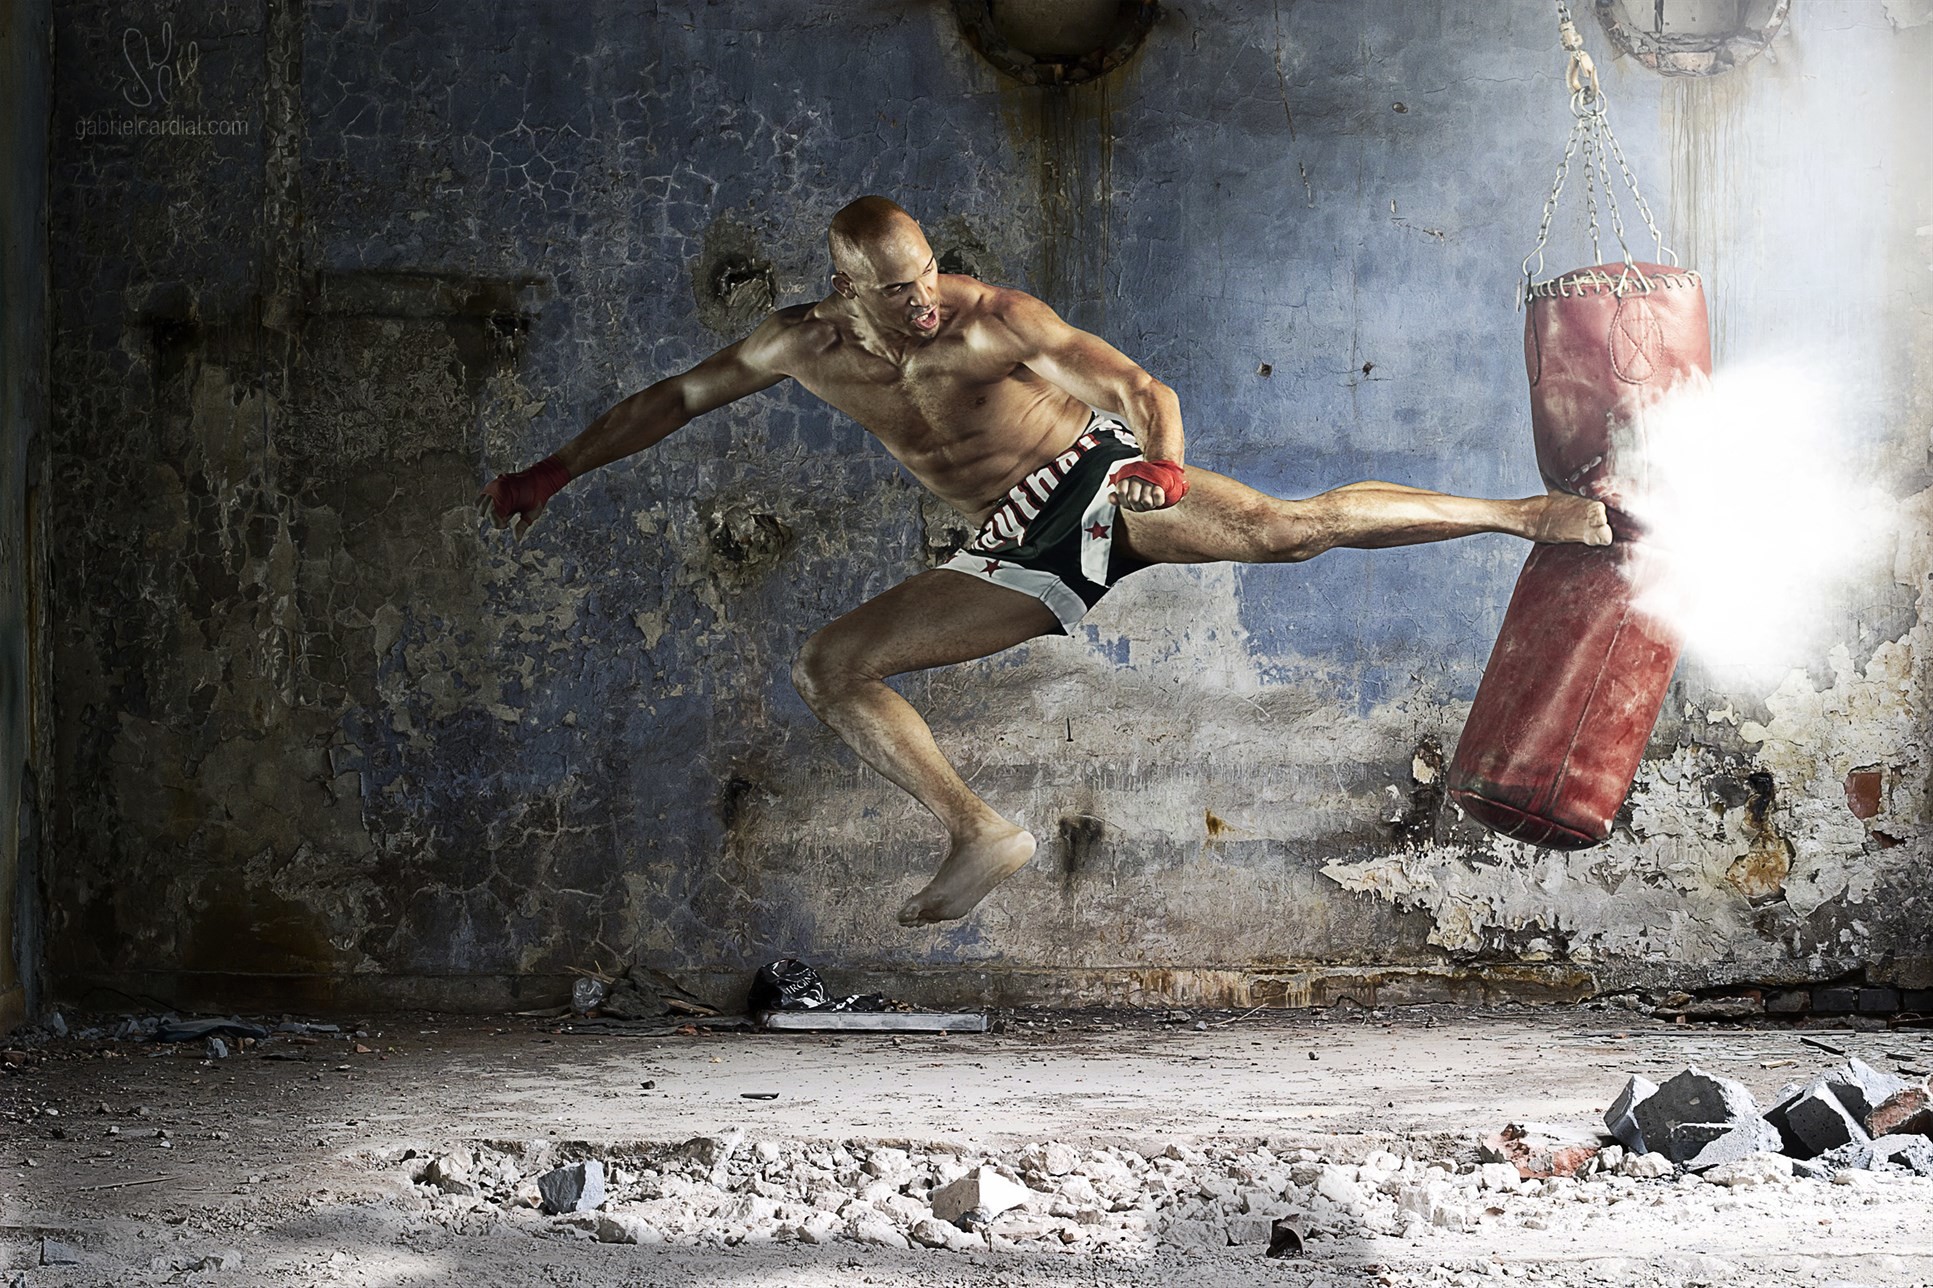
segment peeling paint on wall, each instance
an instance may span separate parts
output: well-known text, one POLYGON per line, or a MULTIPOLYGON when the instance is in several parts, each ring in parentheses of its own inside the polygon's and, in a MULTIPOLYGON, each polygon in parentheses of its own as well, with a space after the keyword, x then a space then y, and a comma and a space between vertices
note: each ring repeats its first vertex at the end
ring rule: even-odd
MULTIPOLYGON (((1496 838, 1478 847, 1430 847, 1323 868, 1338 884, 1430 913, 1430 942, 1455 952, 1484 953, 1513 935, 1534 934, 1599 971, 1605 982, 1684 985, 1827 977, 1866 969, 1887 978, 1889 954, 1907 958, 1913 971, 1933 954, 1933 945, 1913 921, 1927 896, 1912 855, 1927 834, 1927 627, 1922 623, 1901 640, 1880 646, 1862 668, 1840 644, 1826 656, 1832 682, 1819 686, 1806 671, 1791 671, 1763 700, 1767 718, 1738 724, 1744 758, 1693 743, 1646 762, 1627 808, 1629 816, 1605 846, 1568 855, 1541 852, 1496 838), (1865 764, 1881 764, 1871 813, 1850 804, 1841 783, 1865 764)), ((1922 588, 1933 576, 1933 493, 1920 493, 1907 508, 1896 577, 1922 588)), ((1728 720, 1694 708, 1685 712, 1685 731, 1728 720)))

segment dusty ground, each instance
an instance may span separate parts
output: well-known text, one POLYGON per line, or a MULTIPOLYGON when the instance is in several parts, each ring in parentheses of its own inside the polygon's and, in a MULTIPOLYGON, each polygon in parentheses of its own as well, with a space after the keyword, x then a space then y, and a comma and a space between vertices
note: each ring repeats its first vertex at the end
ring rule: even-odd
MULTIPOLYGON (((1480 1014, 1423 1009, 1347 1016, 1201 1014, 1170 1024, 1148 1015, 1029 1014, 986 1036, 571 1035, 541 1021, 391 1015, 362 1021, 367 1036, 271 1047, 212 1062, 189 1050, 126 1042, 52 1042, 1 1083, 0 1283, 279 1285, 1114 1285, 1750 1284, 1933 1285, 1933 1180, 1872 1176, 1727 1188, 1686 1177, 1531 1183, 1520 1192, 1482 1190, 1468 1174, 1473 1136, 1515 1120, 1591 1125, 1631 1072, 1661 1080, 1690 1062, 1742 1080, 1760 1096, 1838 1059, 1789 1031, 1672 1027, 1616 1010, 1548 1009, 1480 1014), (799 1242, 796 1224, 726 1247, 745 1232, 683 1161, 693 1136, 735 1142, 738 1171, 711 1174, 727 1191, 769 1193, 782 1219, 802 1190, 782 1173, 811 1156, 863 1189, 882 1143, 905 1150, 913 1168, 1004 1163, 1021 1173, 1046 1141, 1070 1145, 1081 1165, 1114 1169, 1134 1196, 1085 1227, 1046 1196, 993 1224, 993 1239, 958 1249, 799 1242), (664 1209, 637 1196, 704 1191, 689 1228, 652 1247, 597 1242, 588 1221, 543 1217, 517 1198, 557 1158, 605 1158, 636 1211, 664 1209), (449 1196, 412 1182, 429 1158, 464 1149, 500 1170, 479 1197, 449 1196), (1268 1261, 1255 1234, 1278 1209, 1301 1211, 1315 1231, 1302 1258, 1268 1261), (1427 1184, 1446 1194, 1447 1221, 1411 1212, 1427 1184), (41 1266, 44 1237, 73 1246, 78 1265, 41 1266)), ((1887 1069, 1933 1064, 1933 1033, 1877 1030, 1810 1034, 1887 1069)))

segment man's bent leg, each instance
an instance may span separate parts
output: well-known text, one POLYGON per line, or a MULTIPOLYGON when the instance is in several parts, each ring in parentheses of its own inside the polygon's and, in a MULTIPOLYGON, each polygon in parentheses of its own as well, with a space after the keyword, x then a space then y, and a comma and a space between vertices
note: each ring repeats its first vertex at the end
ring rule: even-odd
POLYGON ((966 915, 994 886, 1024 865, 1035 851, 1035 838, 999 814, 969 788, 935 744, 928 726, 911 704, 883 682, 889 676, 981 658, 1059 628, 1058 618, 1041 603, 1026 595, 959 572, 932 570, 914 577, 830 623, 806 642, 793 669, 794 682, 805 701, 864 761, 925 805, 947 829, 951 847, 932 881, 901 908, 898 920, 911 926, 954 919, 966 915))
POLYGON ((1301 501, 1272 497, 1226 476, 1191 467, 1188 472, 1190 491, 1182 501, 1163 510, 1122 513, 1129 554, 1151 563, 1301 561, 1336 547, 1377 548, 1439 541, 1484 532, 1503 532, 1537 541, 1609 545, 1611 533, 1602 504, 1564 493, 1513 500, 1471 498, 1378 482, 1354 483, 1301 501))

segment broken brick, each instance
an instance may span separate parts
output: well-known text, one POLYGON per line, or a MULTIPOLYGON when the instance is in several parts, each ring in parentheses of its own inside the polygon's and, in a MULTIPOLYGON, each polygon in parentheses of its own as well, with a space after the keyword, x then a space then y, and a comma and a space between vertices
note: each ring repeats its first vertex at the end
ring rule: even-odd
POLYGON ((1882 772, 1875 769, 1855 769, 1846 776, 1844 787, 1848 810, 1857 818, 1864 820, 1873 818, 1879 813, 1883 782, 1882 772))
POLYGON ((1518 1178, 1529 1179, 1576 1176, 1598 1153, 1600 1146, 1594 1139, 1583 1139, 1584 1133, 1532 1129, 1510 1123, 1501 1131, 1484 1138, 1479 1144, 1480 1157, 1487 1163, 1507 1163, 1514 1167, 1518 1178))
POLYGON ((1933 1136, 1933 1094, 1924 1083, 1907 1087, 1893 1094, 1872 1109, 1867 1116, 1865 1125, 1871 1136, 1878 1137, 1891 1134, 1933 1136))

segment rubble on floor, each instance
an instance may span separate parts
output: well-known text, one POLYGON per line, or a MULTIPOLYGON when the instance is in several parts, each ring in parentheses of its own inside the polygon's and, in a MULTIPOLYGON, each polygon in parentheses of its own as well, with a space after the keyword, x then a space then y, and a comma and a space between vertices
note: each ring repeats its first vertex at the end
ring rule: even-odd
POLYGON ((1690 1067, 1659 1086, 1634 1075, 1604 1116, 1606 1128, 1637 1156, 1656 1157, 1695 1172, 1724 1168, 1744 1168, 1726 1175, 1769 1173, 1829 1180, 1848 1170, 1895 1171, 1933 1177, 1933 1091, 1926 1082, 1879 1070, 1854 1057, 1840 1067, 1783 1088, 1763 1114, 1743 1084, 1690 1067))
MULTIPOLYGON (((1122 1254, 1251 1246, 1297 1256, 1305 1244, 1374 1234, 1413 1240, 1486 1226, 1546 1229, 1556 1210, 1615 1218, 1621 1206, 1683 1202, 1683 1186, 1748 1197, 1806 1184, 1792 1159, 1758 1152, 1697 1172, 1621 1145, 1592 1146, 1570 1173, 1526 1179, 1515 1162, 1486 1160, 1496 1140, 1458 1157, 1420 1159, 1378 1150, 1353 1163, 1313 1150, 1259 1142, 1156 1143, 1083 1149, 1057 1140, 1006 1152, 981 1152, 944 1143, 756 1141, 734 1132, 674 1144, 600 1150, 548 1141, 496 1142, 400 1161, 427 1218, 466 1231, 510 1226, 541 1237, 692 1246, 846 1241, 889 1248, 1063 1250, 1122 1254), (601 1196, 579 1186, 587 1168, 604 1179, 601 1196)), ((1537 1140, 1540 1131, 1519 1131, 1511 1141, 1537 1140)))
POLYGON ((9 1033, 6 1066, 28 1065, 52 1040, 66 1041, 70 1052, 106 1056, 125 1054, 114 1049, 117 1044, 148 1044, 215 1061, 243 1051, 271 1058, 306 1058, 297 1051, 328 1041, 349 1043, 355 1054, 379 1054, 378 1049, 361 1045, 363 1041, 384 1036, 362 1024, 341 1025, 286 1017, 251 1020, 237 1016, 183 1017, 173 1012, 122 1016, 74 1027, 56 1010, 39 1024, 21 1028, 9 1033))
MULTIPOLYGON (((1522 1019, 1359 1009, 1346 1022, 1242 1012, 1008 1013, 1001 1031, 963 1038, 717 1036, 573 1040, 574 1017, 391 1016, 331 1032, 285 1033, 217 1064, 196 1044, 60 1038, 0 1076, 15 1098, 0 1116, 19 1147, 16 1227, 0 1234, 0 1263, 53 1282, 174 1283, 320 1283, 718 1283, 721 1265, 745 1288, 844 1288, 867 1278, 919 1288, 993 1288, 1002 1283, 1220 1288, 1277 1279, 1316 1288, 1477 1288, 1505 1277, 1547 1288, 1650 1288, 1696 1280, 1730 1288, 1847 1280, 1875 1288, 1924 1288, 1933 1248, 1916 1234, 1933 1182, 1907 1169, 1928 1138, 1882 1139, 1919 1120, 1933 1035, 1693 1034, 1640 1026, 1601 1033, 1567 1010, 1522 1019), (1612 1139, 1593 1118, 1634 1070, 1651 1075, 1620 1106, 1635 1139, 1638 1108, 1687 1063, 1746 1082, 1763 1110, 1823 1079, 1864 1097, 1869 1137, 1806 1161, 1768 1152, 1696 1169, 1612 1139), (1907 1073, 1902 1090, 1844 1065, 1848 1054, 1907 1073), (40 1270, 43 1236, 64 1244, 74 1270, 40 1270), (544 1206, 544 1180, 560 1171, 580 1187, 544 1206), (778 1100, 749 1107, 743 1095, 782 1087, 778 1100)), ((116 1029, 118 1018, 67 1016, 69 1030, 116 1029)))

